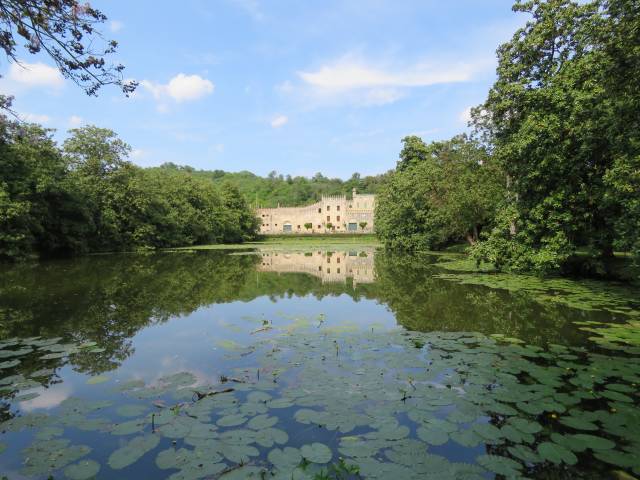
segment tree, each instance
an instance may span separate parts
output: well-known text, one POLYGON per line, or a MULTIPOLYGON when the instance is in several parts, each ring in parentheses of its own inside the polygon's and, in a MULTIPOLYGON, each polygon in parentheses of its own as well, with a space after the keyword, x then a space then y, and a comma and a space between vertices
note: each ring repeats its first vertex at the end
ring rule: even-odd
POLYGON ((326 228, 330 230, 333 230, 333 226, 334 227, 332 223, 331 222, 327 222, 326 224, 326 228))
POLYGON ((637 233, 640 226, 638 159, 640 155, 640 65, 638 58, 640 5, 633 0, 594 0, 589 2, 529 0, 515 3, 513 10, 529 14, 532 19, 498 50, 498 77, 484 104, 474 110, 473 117, 478 133, 489 143, 495 158, 507 175, 510 187, 496 228, 476 250, 476 256, 512 270, 532 270, 544 273, 566 269, 580 248, 587 253, 587 267, 600 272, 615 248, 638 249, 637 233))
POLYGON ((102 12, 91 7, 88 3, 82 4, 75 0, 1 0, 0 5, 0 46, 10 60, 18 62, 16 47, 20 37, 26 42, 25 47, 29 53, 36 54, 43 51, 53 59, 62 74, 84 89, 87 94, 94 96, 103 85, 115 84, 127 95, 135 90, 137 83, 132 81, 124 81, 122 75, 124 68, 122 64, 110 65, 104 58, 115 53, 118 43, 113 40, 104 40, 97 27, 108 19, 102 12))
POLYGON ((304 225, 305 229, 309 230, 312 229, 313 225, 312 223, 305 223, 304 225))
POLYGON ((377 235, 387 247, 404 250, 424 250, 441 248, 451 243, 466 239, 470 243, 475 243, 481 230, 492 224, 496 209, 503 194, 504 177, 487 152, 480 144, 462 135, 447 141, 419 145, 417 137, 410 137, 400 155, 401 161, 397 170, 391 175, 378 194, 375 221, 377 235), (412 155, 417 151, 421 152, 419 158, 412 155))
POLYGON ((360 222, 359 225, 363 232, 366 227, 367 227, 368 223, 369 222, 364 221, 362 222, 360 222))

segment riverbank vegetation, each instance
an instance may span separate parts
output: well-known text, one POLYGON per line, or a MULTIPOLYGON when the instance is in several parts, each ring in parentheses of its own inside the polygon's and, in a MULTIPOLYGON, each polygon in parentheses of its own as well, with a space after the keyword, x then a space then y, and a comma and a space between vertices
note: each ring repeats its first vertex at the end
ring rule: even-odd
POLYGON ((140 168, 126 160, 131 148, 110 130, 90 126, 72 130, 61 147, 52 138, 52 131, 38 126, 5 121, 0 132, 0 259, 16 259, 37 255, 51 255, 182 246, 205 243, 236 243, 254 237, 257 223, 253 213, 238 190, 228 182, 217 186, 210 182, 179 171, 140 168))
POLYGON ((608 275, 607 266, 616 250, 628 252, 637 260, 640 256, 640 65, 640 35, 638 2, 619 0, 581 2, 536 0, 516 3, 513 10, 530 15, 527 24, 513 35, 512 39, 498 48, 497 79, 484 103, 473 110, 474 140, 461 138, 425 145, 417 137, 406 137, 399 163, 380 195, 376 223, 381 239, 387 246, 409 250, 440 247, 467 237, 473 245, 471 252, 475 260, 489 262, 499 269, 520 272, 608 275))

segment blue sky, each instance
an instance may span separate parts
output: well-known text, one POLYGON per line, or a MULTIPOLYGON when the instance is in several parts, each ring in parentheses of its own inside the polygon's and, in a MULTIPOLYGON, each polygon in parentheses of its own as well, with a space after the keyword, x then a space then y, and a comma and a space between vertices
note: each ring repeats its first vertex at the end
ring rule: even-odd
POLYGON ((142 82, 133 96, 127 99, 114 88, 103 88, 95 99, 47 68, 53 64, 46 56, 19 55, 27 69, 3 62, 0 66, 0 91, 16 95, 15 108, 24 118, 58 129, 57 139, 64 139, 67 129, 88 123, 113 129, 133 147, 132 161, 146 167, 170 161, 203 169, 248 170, 264 175, 273 170, 286 174, 310 176, 319 171, 328 176, 347 178, 354 172, 377 174, 394 167, 404 135, 418 134, 426 141, 448 138, 466 129, 467 109, 482 102, 495 77, 495 48, 527 20, 511 11, 512 0, 373 0, 343 1, 257 0, 107 1, 93 2, 110 17, 103 34, 120 42, 116 60, 127 65, 126 76, 142 82))

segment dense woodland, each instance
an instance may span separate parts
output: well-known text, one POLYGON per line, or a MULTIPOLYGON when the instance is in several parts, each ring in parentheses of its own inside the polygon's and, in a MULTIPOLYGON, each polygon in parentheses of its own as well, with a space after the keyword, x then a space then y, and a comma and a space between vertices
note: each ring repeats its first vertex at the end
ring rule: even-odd
POLYGON ((636 0, 597 0, 588 2, 531 0, 516 2, 513 10, 530 15, 527 24, 498 49, 497 79, 484 103, 473 111, 474 140, 461 137, 425 145, 416 137, 406 138, 400 161, 380 195, 377 225, 379 235, 389 247, 408 249, 436 248, 467 238, 473 246, 470 252, 479 261, 486 261, 503 270, 520 271, 604 274, 615 251, 630 252, 637 260, 640 255, 640 5, 636 0))
POLYGON ((247 171, 235 172, 228 172, 221 170, 197 170, 189 166, 179 166, 172 163, 166 163, 158 168, 189 172, 194 176, 211 180, 216 184, 228 182, 235 186, 244 196, 249 203, 261 207, 298 206, 313 203, 319 200, 322 195, 334 195, 343 194, 350 195, 355 187, 359 193, 377 193, 381 186, 389 174, 383 174, 372 176, 362 176, 356 172, 346 181, 339 178, 329 178, 318 172, 311 178, 279 174, 275 171, 270 172, 267 177, 262 177, 247 171))
POLYGON ((180 246, 203 243, 240 242, 254 236, 257 222, 253 213, 238 190, 228 181, 216 186, 210 181, 176 170, 139 168, 126 160, 130 147, 109 130, 90 126, 72 130, 61 147, 52 138, 52 132, 37 125, 3 121, 0 133, 0 259, 17 259, 35 255, 50 255, 180 246))

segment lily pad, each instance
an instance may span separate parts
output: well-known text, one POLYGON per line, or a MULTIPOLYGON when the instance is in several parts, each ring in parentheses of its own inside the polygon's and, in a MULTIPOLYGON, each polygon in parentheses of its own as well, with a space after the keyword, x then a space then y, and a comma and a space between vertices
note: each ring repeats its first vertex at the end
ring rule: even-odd
POLYGON ((113 469, 122 469, 134 463, 144 456, 148 452, 154 449, 160 443, 160 437, 156 435, 148 435, 144 436, 135 437, 124 446, 114 451, 110 456, 108 461, 109 466, 113 469))
POLYGON ((95 461, 91 460, 84 460, 74 464, 70 465, 65 468, 64 471, 65 476, 70 480, 87 480, 93 478, 97 475, 100 470, 100 464, 95 461))
POLYGON ((330 462, 333 456, 331 450, 325 445, 321 443, 315 442, 309 445, 305 445, 301 447, 300 452, 303 457, 309 461, 314 463, 323 464, 330 462))

